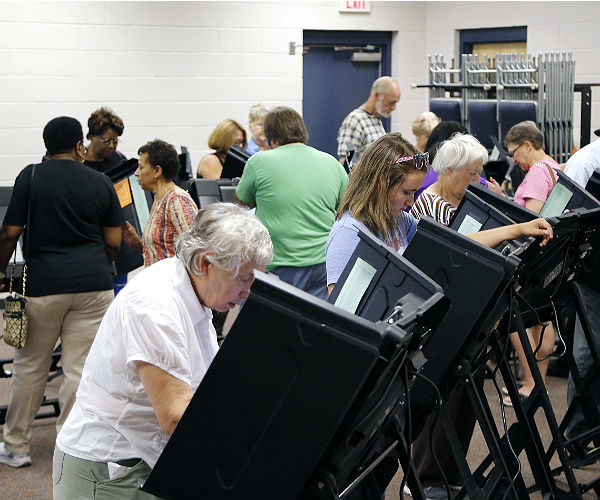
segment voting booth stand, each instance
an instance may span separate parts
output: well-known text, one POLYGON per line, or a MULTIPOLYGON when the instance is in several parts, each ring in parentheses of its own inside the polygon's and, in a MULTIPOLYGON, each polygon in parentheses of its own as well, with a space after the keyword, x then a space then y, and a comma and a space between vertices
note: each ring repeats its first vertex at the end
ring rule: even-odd
MULTIPOLYGON (((397 452, 413 497, 418 500, 425 498, 411 459, 411 444, 421 431, 426 416, 440 406, 439 417, 447 430, 451 449, 461 471, 465 493, 471 498, 494 498, 500 485, 508 483, 514 474, 506 462, 499 445, 500 437, 495 434, 479 376, 483 365, 479 361, 494 326, 509 306, 506 293, 518 267, 519 259, 500 254, 427 218, 419 221, 417 231, 402 257, 372 237, 364 227, 358 226, 360 241, 329 299, 333 303, 363 317, 376 320, 388 317, 390 304, 427 303, 435 289, 421 280, 411 279, 415 272, 422 272, 444 292, 444 315, 438 313, 432 322, 425 314, 420 317, 420 323, 431 323, 431 332, 423 342, 423 357, 404 403, 397 415, 397 452), (459 384, 464 384, 489 448, 495 456, 496 471, 504 471, 481 484, 472 477, 462 448, 445 405, 450 394, 459 384)), ((516 496, 526 492, 525 485, 521 482, 516 496)))
MULTIPOLYGON (((600 222, 600 209, 579 209, 569 206, 570 200, 559 202, 549 200, 546 211, 561 214, 564 209, 568 212, 549 219, 554 228, 554 238, 543 248, 534 243, 523 246, 514 251, 511 247, 507 250, 520 259, 521 263, 513 286, 510 291, 510 307, 493 338, 490 358, 497 362, 513 404, 517 420, 499 441, 507 462, 514 470, 511 488, 522 481, 517 455, 524 449, 536 483, 527 489, 527 494, 538 490, 555 498, 581 498, 582 493, 593 488, 598 493, 598 481, 585 485, 578 484, 572 469, 583 461, 571 451, 591 440, 598 441, 598 413, 591 387, 598 373, 597 368, 583 378, 578 374, 564 322, 560 317, 556 318, 559 328, 563 327, 562 336, 570 368, 575 375, 578 396, 571 406, 582 405, 594 428, 565 442, 564 432, 573 411, 571 407, 559 426, 540 375, 535 356, 524 328, 552 319, 561 305, 574 303, 581 316, 586 338, 593 358, 598 360, 598 350, 587 324, 586 315, 573 284, 581 274, 589 271, 586 267, 598 250, 598 238, 600 222), (526 400, 520 400, 517 386, 507 359, 508 334, 517 330, 535 382, 535 388, 526 400), (540 413, 544 415, 544 422, 552 437, 552 444, 545 450, 535 416, 540 413), (552 471, 549 463, 555 453, 561 465, 552 471), (555 478, 561 473, 565 477, 560 482, 555 478)), ((495 227, 485 215, 489 213, 487 204, 476 196, 466 196, 457 211, 455 220, 464 221, 467 216, 488 228, 495 227)), ((485 193, 499 213, 516 215, 516 219, 526 220, 531 217, 525 209, 502 197, 493 197, 485 193)), ((494 456, 490 454, 475 471, 476 476, 489 469, 494 456)), ((581 206, 582 193, 572 196, 572 204, 581 206)), ((588 463, 599 458, 595 456, 585 456, 588 463)))
MULTIPOLYGON (((420 220, 416 233, 403 255, 441 285, 451 305, 448 313, 423 351, 427 360, 421 373, 437 386, 441 399, 437 416, 444 430, 453 456, 461 476, 463 487, 457 498, 495 498, 502 497, 514 474, 511 464, 506 461, 482 385, 482 378, 486 360, 486 347, 498 321, 509 307, 509 291, 520 263, 517 258, 500 254, 426 217, 420 220), (468 465, 466 455, 446 406, 451 394, 459 387, 463 387, 475 417, 480 427, 494 467, 488 474, 472 474, 468 465)), ((425 416, 436 410, 435 391, 419 379, 410 390, 413 421, 425 421, 425 416)), ((421 500, 424 496, 417 477, 412 483, 410 477, 408 481, 413 498, 421 500)), ((523 498, 525 487, 522 479, 513 485, 513 493, 506 498, 523 498)), ((407 451, 403 457, 403 469, 410 474, 410 456, 407 451)), ((417 431, 412 438, 419 437, 417 431)))

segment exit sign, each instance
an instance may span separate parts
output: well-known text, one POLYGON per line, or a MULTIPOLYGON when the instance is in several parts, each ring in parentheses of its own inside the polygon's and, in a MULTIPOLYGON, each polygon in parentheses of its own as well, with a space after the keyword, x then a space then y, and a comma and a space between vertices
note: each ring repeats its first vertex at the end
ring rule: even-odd
POLYGON ((352 0, 339 1, 339 12, 370 12, 370 7, 371 1, 352 0))

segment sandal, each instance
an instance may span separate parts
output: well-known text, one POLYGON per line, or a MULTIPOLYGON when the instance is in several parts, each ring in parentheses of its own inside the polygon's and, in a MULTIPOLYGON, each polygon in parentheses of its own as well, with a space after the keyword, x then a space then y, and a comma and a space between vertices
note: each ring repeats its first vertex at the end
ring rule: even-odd
MULTIPOLYGON (((502 388, 501 386, 501 392, 502 394, 507 396, 508 395, 508 391, 506 387, 507 386, 503 386, 502 388)), ((517 388, 520 389, 522 388, 522 384, 518 383, 517 384, 517 388)))
MULTIPOLYGON (((510 398, 508 394, 502 398, 502 402, 504 406, 509 407, 513 407, 513 403, 510 398)), ((529 397, 519 392, 519 397, 521 402, 523 402, 529 397)))

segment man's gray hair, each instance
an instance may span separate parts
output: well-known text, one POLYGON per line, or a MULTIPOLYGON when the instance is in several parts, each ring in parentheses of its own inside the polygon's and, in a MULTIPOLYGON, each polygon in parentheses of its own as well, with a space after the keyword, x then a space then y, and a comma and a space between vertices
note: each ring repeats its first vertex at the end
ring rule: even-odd
POLYGON ((397 84, 394 79, 389 76, 382 76, 375 80, 372 85, 371 92, 373 94, 375 93, 386 94, 390 88, 391 85, 395 83, 397 84))
POLYGON ((198 211, 195 217, 193 227, 181 234, 175 245, 176 256, 182 260, 187 270, 197 276, 201 276, 199 257, 205 252, 212 252, 207 257, 213 263, 222 270, 238 273, 240 268, 251 263, 260 266, 267 265, 273 258, 273 247, 268 230, 256 216, 247 213, 245 209, 231 203, 214 203, 198 211))
POLYGON ((455 170, 459 170, 476 162, 480 162, 484 165, 488 160, 488 154, 487 150, 473 135, 456 133, 449 139, 441 143, 437 151, 432 164, 433 169, 439 174, 443 174, 446 169, 455 170))

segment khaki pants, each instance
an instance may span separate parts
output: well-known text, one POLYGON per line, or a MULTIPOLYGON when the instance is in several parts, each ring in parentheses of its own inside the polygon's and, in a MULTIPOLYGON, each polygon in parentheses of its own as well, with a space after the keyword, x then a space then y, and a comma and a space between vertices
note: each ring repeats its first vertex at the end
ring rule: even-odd
POLYGON ((54 500, 79 499, 102 499, 147 500, 159 498, 138 489, 138 481, 146 479, 152 470, 143 460, 123 473, 111 479, 109 476, 107 463, 95 462, 74 457, 64 453, 55 447, 52 473, 53 483, 53 496, 54 500))
POLYGON ((15 350, 10 396, 4 428, 4 440, 7 451, 29 455, 29 446, 32 434, 31 425, 42 403, 53 352, 60 337, 62 346, 61 363, 64 375, 58 395, 58 400, 61 411, 56 424, 58 432, 62 426, 74 402, 84 363, 100 323, 113 298, 113 290, 105 291, 52 295, 28 298, 26 307, 29 323, 27 343, 24 348, 15 350))

